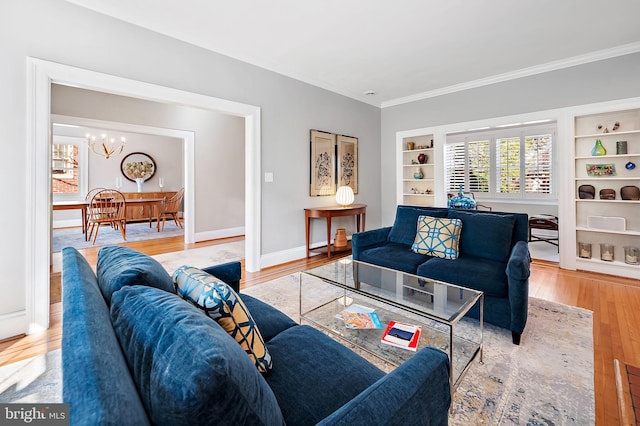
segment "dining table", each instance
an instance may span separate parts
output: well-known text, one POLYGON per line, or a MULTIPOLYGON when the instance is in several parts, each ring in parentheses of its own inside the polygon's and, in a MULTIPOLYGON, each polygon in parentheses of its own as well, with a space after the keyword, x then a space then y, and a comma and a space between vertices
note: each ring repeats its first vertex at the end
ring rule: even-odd
MULTIPOLYGON (((143 206, 151 206, 149 219, 151 228, 151 223, 154 217, 156 220, 156 224, 157 232, 160 232, 160 218, 161 208, 165 201, 165 198, 141 198, 137 199, 129 199, 125 200, 125 216, 127 208, 133 208, 143 206)), ((82 220, 82 231, 86 236, 87 224, 87 211, 90 201, 84 200, 70 200, 66 201, 55 201, 51 204, 54 211, 69 210, 81 210, 82 220)))

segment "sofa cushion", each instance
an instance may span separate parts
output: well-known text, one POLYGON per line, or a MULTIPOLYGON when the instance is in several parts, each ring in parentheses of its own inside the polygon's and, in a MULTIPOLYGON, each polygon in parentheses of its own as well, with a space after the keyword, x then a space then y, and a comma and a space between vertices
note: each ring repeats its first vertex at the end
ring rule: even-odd
POLYGON ((130 424, 143 425, 149 422, 115 333, 111 325, 109 310, 99 288, 95 274, 86 260, 75 248, 67 247, 62 249, 63 267, 63 314, 62 359, 63 401, 74 401, 69 407, 74 424, 96 425, 101 424, 130 424), (105 365, 109 370, 109 376, 104 374, 105 365))
POLYGON ((500 215, 488 213, 468 212, 454 209, 450 209, 448 217, 453 218, 461 219, 463 224, 463 228, 461 236, 460 247, 461 256, 470 255, 503 262, 507 261, 511 252, 513 228, 515 220, 515 216, 511 215, 500 215))
POLYGON ((173 277, 176 284, 177 294, 192 303, 210 317, 216 321, 236 340, 249 356, 261 373, 267 373, 272 367, 271 357, 266 347, 262 336, 249 311, 237 293, 228 285, 217 278, 197 268, 188 266, 181 266, 174 272, 173 277))
POLYGON ((418 217, 422 215, 429 215, 433 217, 447 217, 447 209, 441 208, 434 208, 422 209, 418 207, 406 206, 398 206, 394 223, 388 237, 388 241, 405 245, 410 246, 413 244, 416 232, 416 228, 418 217))
POLYGON ((114 293, 111 308, 111 321, 152 424, 191 425, 195 423, 212 424, 260 424, 283 425, 282 415, 275 396, 261 375, 236 341, 226 333, 218 323, 208 318, 192 305, 175 295, 151 287, 131 286, 114 293))
POLYGON ((272 339, 268 344, 276 365, 284 368, 275 368, 266 379, 277 398, 285 420, 288 425, 308 425, 315 424, 348 402, 385 375, 382 371, 343 345, 335 341, 319 331, 306 325, 289 328, 272 339))
POLYGON ((419 216, 417 224, 417 230, 414 242, 411 248, 416 253, 447 259, 456 259, 458 256, 458 249, 462 223, 460 219, 437 218, 429 216, 419 216))
POLYGON ((97 262, 97 277, 101 292, 108 305, 110 304, 112 294, 125 286, 140 285, 155 287, 173 293, 175 292, 173 280, 161 264, 154 259, 144 254, 130 248, 122 246, 105 246, 99 250, 97 262))
POLYGON ((298 324, 295 321, 285 314, 272 306, 247 294, 241 294, 240 296, 251 314, 265 342, 267 342, 283 331, 298 324))
POLYGON ((508 279, 505 272, 507 263, 468 255, 464 255, 455 260, 447 260, 439 258, 434 258, 417 268, 417 275, 426 277, 482 291, 488 296, 503 297, 508 297, 508 279))
POLYGON ((361 254, 360 261, 374 264, 414 274, 419 265, 432 258, 426 255, 416 253, 412 251, 409 245, 388 242, 379 246, 364 250, 361 254))

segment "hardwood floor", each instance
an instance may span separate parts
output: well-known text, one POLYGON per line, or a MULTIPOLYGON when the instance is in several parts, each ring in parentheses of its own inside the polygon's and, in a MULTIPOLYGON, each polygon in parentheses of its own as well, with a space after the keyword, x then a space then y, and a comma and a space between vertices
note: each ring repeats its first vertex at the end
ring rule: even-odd
MULTIPOLYGON (((636 280, 578 271, 570 271, 559 269, 556 264, 542 261, 533 261, 530 282, 530 296, 587 309, 593 311, 594 360, 594 382, 596 409, 596 423, 603 425, 618 424, 618 408, 615 379, 614 359, 633 365, 640 365, 640 280, 636 280)), ((61 318, 61 302, 52 303, 51 314, 51 327, 42 333, 20 337, 0 342, 0 366, 59 348, 62 331, 61 318)), ((325 263, 326 259, 319 255, 309 259, 303 259, 265 269, 256 273, 243 272, 241 288, 247 288, 292 273, 325 263)), ((185 245, 179 237, 125 244, 135 249, 151 255, 241 240, 243 238, 235 238, 185 245)), ((91 264, 95 265, 98 248, 80 250, 91 264)), ((57 280, 59 289, 59 265, 54 264, 52 275, 52 299, 57 280)), ((527 344, 525 333, 522 344, 527 344)))

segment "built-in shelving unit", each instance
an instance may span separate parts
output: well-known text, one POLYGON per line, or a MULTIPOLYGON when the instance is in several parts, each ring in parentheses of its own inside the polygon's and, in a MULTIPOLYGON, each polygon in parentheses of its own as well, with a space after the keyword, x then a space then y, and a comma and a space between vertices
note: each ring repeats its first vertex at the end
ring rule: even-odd
POLYGON ((626 186, 640 187, 640 108, 574 116, 574 161, 575 205, 576 268, 640 279, 640 265, 627 264, 624 246, 640 247, 640 200, 622 200, 621 189, 626 186), (588 225, 590 216, 624 219, 624 229, 604 229, 588 225), (615 173, 598 176, 590 176, 587 171, 589 165, 606 165, 615 166, 615 173), (579 199, 579 189, 580 185, 592 185, 595 189, 595 199, 579 199), (601 260, 600 243, 612 244, 614 248, 612 261, 601 260), (591 258, 580 257, 578 243, 591 243, 591 258), (598 138, 606 150, 606 155, 592 155, 592 150, 598 138), (599 194, 602 189, 613 189, 616 194, 613 200, 601 199, 599 194), (626 153, 617 152, 618 142, 626 141, 626 153), (636 168, 624 167, 629 163, 636 163, 636 168), (606 127, 609 132, 603 132, 606 127))
POLYGON ((434 148, 433 135, 429 134, 410 137, 404 137, 402 140, 401 153, 401 203, 407 205, 434 206, 435 191, 434 178, 435 174, 434 169, 434 148), (421 156, 425 156, 423 162, 421 162, 421 156))

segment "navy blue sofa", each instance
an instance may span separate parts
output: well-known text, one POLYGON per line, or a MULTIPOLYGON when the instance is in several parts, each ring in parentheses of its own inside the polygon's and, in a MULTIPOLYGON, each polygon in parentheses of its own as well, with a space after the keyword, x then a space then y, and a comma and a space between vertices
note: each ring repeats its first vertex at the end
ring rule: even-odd
MULTIPOLYGON (((531 259, 528 248, 528 214, 410 206, 401 206, 397 207, 394 226, 357 233, 352 236, 352 247, 353 259, 482 291, 485 295, 484 308, 484 321, 511 330, 514 345, 519 343, 527 321, 528 309, 528 291, 531 259), (459 247, 459 256, 455 261, 415 253, 411 249, 417 230, 417 220, 420 215, 444 218, 458 218, 463 221, 459 247)), ((479 309, 476 305, 468 315, 479 318, 479 309)))
MULTIPOLYGON (((248 295, 241 294, 265 341, 272 358, 273 369, 263 376, 236 341, 204 313, 175 294, 172 279, 155 259, 128 248, 112 246, 100 250, 95 274, 82 255, 73 248, 63 248, 63 331, 62 342, 63 400, 70 405, 70 424, 75 425, 143 425, 147 424, 188 425, 288 425, 418 424, 447 425, 450 402, 449 363, 446 354, 433 348, 424 348, 391 373, 386 374, 357 354, 316 329, 298 324, 280 311, 248 295)), ((238 290, 241 270, 239 261, 204 269, 238 290)))

